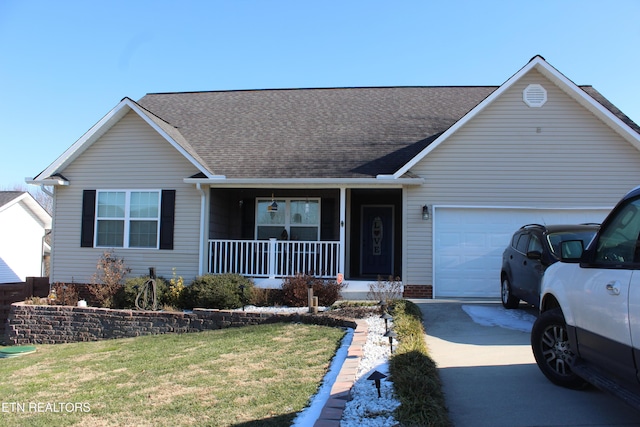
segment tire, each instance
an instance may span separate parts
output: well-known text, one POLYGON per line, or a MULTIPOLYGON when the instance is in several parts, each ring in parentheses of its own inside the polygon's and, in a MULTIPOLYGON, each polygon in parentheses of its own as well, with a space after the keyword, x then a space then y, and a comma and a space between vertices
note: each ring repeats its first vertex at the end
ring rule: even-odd
POLYGON ((534 356, 539 368, 546 377, 553 383, 560 386, 573 389, 583 389, 589 384, 580 377, 573 373, 571 369, 576 357, 570 347, 566 323, 561 308, 555 308, 541 314, 534 324, 531 333, 531 343, 534 356))
POLYGON ((503 306, 508 309, 513 309, 518 308, 520 302, 519 298, 514 296, 511 291, 511 285, 508 278, 504 276, 501 283, 501 301, 503 306))

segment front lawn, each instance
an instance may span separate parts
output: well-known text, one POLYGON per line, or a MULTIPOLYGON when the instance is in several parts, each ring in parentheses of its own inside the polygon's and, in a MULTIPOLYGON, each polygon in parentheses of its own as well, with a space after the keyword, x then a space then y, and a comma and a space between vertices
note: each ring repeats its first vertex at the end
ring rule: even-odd
POLYGON ((290 425, 296 414, 305 407, 318 388, 344 333, 341 329, 321 326, 281 323, 187 334, 170 334, 94 342, 37 346, 36 353, 14 358, 0 359, 0 425, 61 426, 85 425, 100 426, 227 426, 232 425, 255 426, 277 426, 290 425))

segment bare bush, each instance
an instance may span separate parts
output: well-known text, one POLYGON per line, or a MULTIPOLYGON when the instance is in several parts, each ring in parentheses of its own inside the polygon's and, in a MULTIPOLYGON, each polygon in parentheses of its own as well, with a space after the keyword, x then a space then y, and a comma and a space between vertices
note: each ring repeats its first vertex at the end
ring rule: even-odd
POLYGON ((124 259, 116 257, 113 251, 105 251, 98 261, 96 268, 96 272, 92 279, 92 283, 87 285, 88 290, 96 301, 101 307, 110 308, 114 308, 116 295, 122 290, 125 277, 131 270, 125 266, 124 259))
POLYGON ((368 299, 378 301, 389 301, 403 298, 402 297, 402 283, 399 277, 395 277, 389 276, 385 281, 379 276, 376 283, 370 283, 369 286, 368 299))

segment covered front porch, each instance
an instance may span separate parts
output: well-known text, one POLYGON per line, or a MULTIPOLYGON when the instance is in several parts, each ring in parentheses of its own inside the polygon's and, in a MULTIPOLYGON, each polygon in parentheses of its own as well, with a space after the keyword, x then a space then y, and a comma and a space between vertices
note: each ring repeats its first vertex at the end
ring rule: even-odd
POLYGON ((209 189, 206 271, 213 274, 236 273, 253 278, 259 286, 274 287, 287 277, 299 274, 307 274, 327 279, 366 283, 387 277, 402 278, 402 188, 263 188, 213 188, 209 189))

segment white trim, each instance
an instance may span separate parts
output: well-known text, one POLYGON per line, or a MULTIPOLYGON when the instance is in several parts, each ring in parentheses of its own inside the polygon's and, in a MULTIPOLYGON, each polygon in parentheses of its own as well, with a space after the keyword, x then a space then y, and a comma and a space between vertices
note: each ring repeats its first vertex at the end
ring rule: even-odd
POLYGON ((129 111, 133 111, 150 126, 201 172, 208 176, 211 174, 197 161, 178 143, 161 128, 133 101, 128 98, 124 98, 118 105, 111 110, 60 156, 40 174, 27 182, 33 184, 39 184, 45 182, 49 185, 68 185, 68 182, 60 180, 52 180, 50 177, 66 167, 78 157, 105 133, 122 119, 129 111))
POLYGON ((192 156, 176 141, 170 136, 160 127, 152 120, 149 117, 137 104, 127 99, 128 103, 130 104, 130 108, 138 114, 142 118, 168 142, 179 152, 194 166, 202 173, 208 176, 211 176, 210 172, 192 156))
POLYGON ((283 227, 287 232, 289 237, 286 239, 294 241, 298 240, 311 241, 311 240, 320 241, 322 220, 321 216, 322 210, 321 197, 277 197, 271 199, 267 197, 255 197, 255 211, 254 238, 257 240, 263 240, 258 238, 258 231, 259 227, 283 227), (303 223, 297 224, 292 222, 291 213, 291 202, 305 201, 309 202, 310 201, 317 203, 318 211, 318 220, 316 224, 307 224, 303 223), (269 202, 274 200, 282 203, 284 210, 284 224, 259 224, 258 222, 260 215, 260 202, 269 202), (291 239, 293 233, 292 228, 294 229, 298 227, 310 228, 313 227, 317 229, 316 238, 314 239, 291 239))
POLYGON ((111 248, 116 247, 119 249, 140 249, 144 250, 151 249, 159 249, 160 245, 161 212, 162 194, 162 189, 97 189, 94 210, 94 248, 111 248), (157 207, 157 217, 135 218, 131 218, 131 197, 133 193, 154 193, 158 195, 157 207), (156 244, 154 247, 146 246, 131 246, 130 239, 131 223, 137 221, 156 221, 156 244), (98 225, 99 221, 108 221, 111 220, 120 220, 124 222, 123 233, 123 246, 103 245, 98 245, 98 225), (124 208, 124 217, 100 217, 98 213, 99 200, 100 193, 125 193, 124 208))
POLYGON ((534 68, 563 90, 571 97, 601 119, 640 151, 640 135, 584 91, 545 61, 542 57, 536 56, 527 64, 492 93, 447 130, 412 159, 392 175, 397 178, 403 175, 458 130, 472 119, 534 68))
POLYGON ((42 227, 49 230, 52 226, 52 217, 29 192, 25 191, 0 207, 0 212, 1 212, 17 204, 24 204, 40 222, 42 227))
POLYGON ((419 186, 424 184, 424 178, 402 178, 388 179, 366 178, 356 178, 352 179, 346 178, 259 178, 225 179, 195 178, 185 178, 182 182, 193 184, 197 183, 210 185, 211 187, 240 188, 249 186, 252 188, 274 188, 278 187, 287 188, 336 188, 347 187, 351 188, 362 187, 372 187, 401 188, 405 186, 419 186))
POLYGON ((436 253, 437 223, 438 210, 450 208, 459 209, 471 209, 486 210, 490 209, 499 210, 546 210, 550 211, 561 210, 567 211, 594 210, 603 210, 605 215, 614 208, 611 206, 582 206, 560 207, 534 206, 516 206, 494 205, 462 205, 432 204, 431 221, 431 235, 432 239, 431 246, 432 250, 431 265, 431 281, 433 297, 436 298, 437 293, 436 274, 436 253))
POLYGON ((208 260, 204 259, 208 256, 208 245, 207 243, 208 239, 204 236, 208 236, 208 228, 209 228, 207 219, 209 215, 209 211, 208 209, 209 203, 207 203, 209 192, 203 189, 200 183, 196 183, 196 188, 200 195, 200 222, 198 267, 198 275, 201 276, 205 273, 205 265, 208 265, 208 260))

